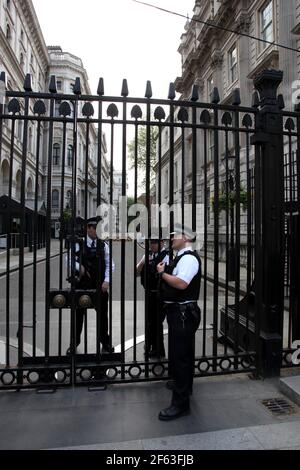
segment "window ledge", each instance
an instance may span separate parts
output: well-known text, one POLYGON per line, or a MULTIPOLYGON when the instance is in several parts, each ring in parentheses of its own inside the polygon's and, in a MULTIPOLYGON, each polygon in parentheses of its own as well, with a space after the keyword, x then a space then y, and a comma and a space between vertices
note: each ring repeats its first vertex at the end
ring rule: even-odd
POLYGON ((236 80, 229 85, 227 87, 225 92, 225 96, 223 100, 222 99, 221 103, 224 104, 231 99, 230 98, 234 95, 233 94, 235 89, 239 87, 240 83, 240 81, 239 76, 236 80))

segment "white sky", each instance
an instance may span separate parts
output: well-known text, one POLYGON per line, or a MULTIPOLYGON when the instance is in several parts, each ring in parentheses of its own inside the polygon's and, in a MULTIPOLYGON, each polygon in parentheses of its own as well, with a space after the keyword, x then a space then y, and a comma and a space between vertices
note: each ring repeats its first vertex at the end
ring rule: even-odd
MULTIPOLYGON (((47 45, 59 45, 66 51, 81 57, 88 72, 92 93, 96 92, 99 76, 105 77, 105 91, 107 95, 119 95, 123 77, 128 79, 130 96, 144 96, 146 80, 151 80, 153 87, 153 97, 166 98, 168 90, 169 82, 174 80, 181 72, 181 59, 177 50, 180 43, 180 37, 184 30, 185 20, 135 3, 131 0, 33 0, 47 45)), ((195 0, 154 0, 149 2, 184 14, 192 16, 195 0)))
MULTIPOLYGON (((178 50, 186 19, 178 17, 137 4, 130 0, 33 0, 45 39, 47 45, 60 45, 63 50, 74 54, 82 59, 88 74, 92 93, 96 93, 99 77, 103 77, 105 85, 105 94, 111 96, 120 95, 123 78, 127 78, 130 96, 139 97, 145 95, 146 80, 151 80, 154 98, 167 98, 168 94, 169 83, 181 75, 181 58, 178 50)), ((149 0, 150 3, 187 15, 192 16, 195 0, 149 0)), ((114 165, 116 170, 121 169, 121 136, 116 134, 116 154, 114 158, 114 165)), ((134 172, 128 171, 129 194, 132 194, 134 172)), ((129 132, 128 139, 132 140, 129 132)))

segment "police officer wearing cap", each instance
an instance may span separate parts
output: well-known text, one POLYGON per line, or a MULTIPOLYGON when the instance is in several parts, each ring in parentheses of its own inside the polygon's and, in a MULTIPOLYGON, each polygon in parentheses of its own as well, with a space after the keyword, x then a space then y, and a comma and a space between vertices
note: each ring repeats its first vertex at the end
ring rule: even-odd
MULTIPOLYGON (((100 241, 100 260, 97 254, 97 218, 90 218, 87 222, 87 235, 82 249, 78 243, 75 247, 75 267, 78 280, 76 287, 78 289, 87 290, 100 288, 97 284, 98 276, 98 264, 100 261, 100 267, 101 309, 100 313, 101 323, 100 341, 102 344, 102 352, 107 353, 114 352, 108 332, 108 309, 110 278, 110 255, 109 246, 104 241, 100 241)), ((81 341, 81 335, 83 327, 84 316, 87 310, 83 308, 76 308, 76 347, 78 347, 81 341)), ((115 266, 112 260, 112 273, 114 270, 115 266)), ((70 347, 66 353, 70 355, 70 347)))
POLYGON ((165 352, 163 330, 163 324, 165 317, 163 313, 162 304, 158 294, 158 280, 157 266, 162 262, 168 264, 169 260, 168 252, 163 241, 158 238, 152 238, 150 241, 149 266, 147 271, 145 264, 145 254, 137 266, 137 274, 141 276, 141 284, 146 289, 148 285, 149 293, 149 302, 150 306, 149 313, 149 322, 146 330, 148 337, 148 354, 149 358, 165 358, 165 352), (148 282, 147 284, 146 274, 148 274, 148 282))
POLYGON ((156 267, 161 279, 161 296, 167 316, 169 331, 169 355, 170 369, 173 380, 167 387, 173 390, 171 405, 160 412, 159 419, 165 421, 173 420, 190 412, 190 396, 192 391, 194 372, 195 350, 195 334, 199 327, 201 320, 201 312, 197 302, 200 294, 201 278, 201 261, 199 255, 192 249, 192 244, 195 240, 185 231, 176 231, 172 236, 172 248, 177 252, 177 256, 167 266, 162 262, 156 267))

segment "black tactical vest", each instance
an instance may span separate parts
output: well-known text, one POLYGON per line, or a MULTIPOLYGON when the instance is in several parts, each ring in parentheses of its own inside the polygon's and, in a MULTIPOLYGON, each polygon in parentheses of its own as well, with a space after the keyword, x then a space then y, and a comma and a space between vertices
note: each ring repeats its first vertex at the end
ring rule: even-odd
MULTIPOLYGON (((88 247, 86 241, 83 247, 82 259, 81 260, 82 264, 86 271, 88 271, 91 279, 85 276, 85 280, 89 283, 89 288, 95 288, 98 283, 98 275, 99 277, 98 268, 100 264, 100 284, 104 283, 106 266, 105 261, 105 243, 102 241, 100 241, 100 257, 97 257, 97 247, 88 247)), ((80 262, 80 250, 76 252, 76 261, 80 262)), ((95 240, 95 245, 97 242, 95 240)))
POLYGON ((179 262, 184 256, 191 255, 197 259, 199 263, 199 268, 198 272, 194 277, 188 287, 184 290, 177 289, 171 286, 166 282, 162 278, 160 289, 160 296, 162 301, 175 302, 180 302, 197 301, 200 295, 201 279, 201 259, 196 251, 187 251, 181 255, 177 257, 166 267, 165 272, 172 275, 173 271, 176 267, 179 262))
POLYGON ((158 281, 157 268, 158 264, 160 264, 168 254, 168 250, 164 250, 159 253, 157 257, 149 261, 148 278, 149 282, 147 287, 146 278, 146 269, 145 264, 143 267, 141 273, 141 283, 144 288, 148 287, 150 291, 154 291, 158 290, 158 281))

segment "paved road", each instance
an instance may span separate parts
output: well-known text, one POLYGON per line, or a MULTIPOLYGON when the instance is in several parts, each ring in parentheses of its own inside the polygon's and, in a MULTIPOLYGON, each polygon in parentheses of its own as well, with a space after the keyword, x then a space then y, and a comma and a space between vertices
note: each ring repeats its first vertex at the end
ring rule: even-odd
MULTIPOLYGON (((130 341, 134 336, 133 326, 134 322, 134 301, 133 297, 134 287, 134 277, 133 270, 134 264, 133 243, 126 243, 125 288, 125 334, 126 346, 130 348, 130 341)), ((116 242, 113 246, 113 257, 115 261, 116 267, 112 283, 112 328, 114 345, 120 345, 121 323, 121 317, 120 312, 121 308, 120 295, 121 280, 120 253, 120 243, 116 242)), ((37 311, 36 324, 37 355, 42 354, 45 349, 45 262, 37 265, 37 288, 36 307, 37 311)), ((32 355, 33 331, 32 327, 33 321, 33 268, 29 267, 24 270, 24 333, 25 353, 32 355)), ((16 336, 17 332, 19 307, 18 306, 18 272, 10 275, 9 320, 11 344, 14 345, 17 341, 16 336)), ((212 351, 212 332, 211 325, 213 321, 213 290, 212 285, 208 283, 207 304, 207 317, 205 323, 207 325, 206 338, 207 355, 212 351)), ((137 318, 137 337, 141 337, 144 333, 144 292, 138 278, 137 283, 137 298, 136 302, 137 318)), ((0 341, 5 341, 6 329, 6 278, 0 278, 0 287, 0 341)), ((58 336, 59 312, 55 310, 50 310, 50 355, 58 355, 58 336)), ((62 325, 62 352, 66 350, 69 344, 70 326, 70 311, 64 309, 61 313, 62 325)), ((88 314, 88 323, 87 327, 88 335, 89 352, 94 352, 96 348, 95 326, 96 322, 95 313, 92 309, 88 314)), ((58 288, 60 258, 51 259, 51 288, 58 288)), ((197 338, 197 353, 202 355, 203 345, 203 320, 197 338)), ((224 292, 220 289, 219 304, 220 309, 224 304, 224 292)), ((143 356, 143 342, 138 348, 139 357, 143 356)), ((12 347, 12 364, 16 359, 16 350, 12 347)), ((133 350, 129 349, 127 359, 133 360, 133 350)), ((203 290, 202 288, 200 303, 203 312, 203 290)), ((143 255, 142 250, 138 247, 138 259, 143 255)), ((63 279, 67 278, 65 267, 63 279)), ((65 281, 65 287, 69 286, 65 281)))

